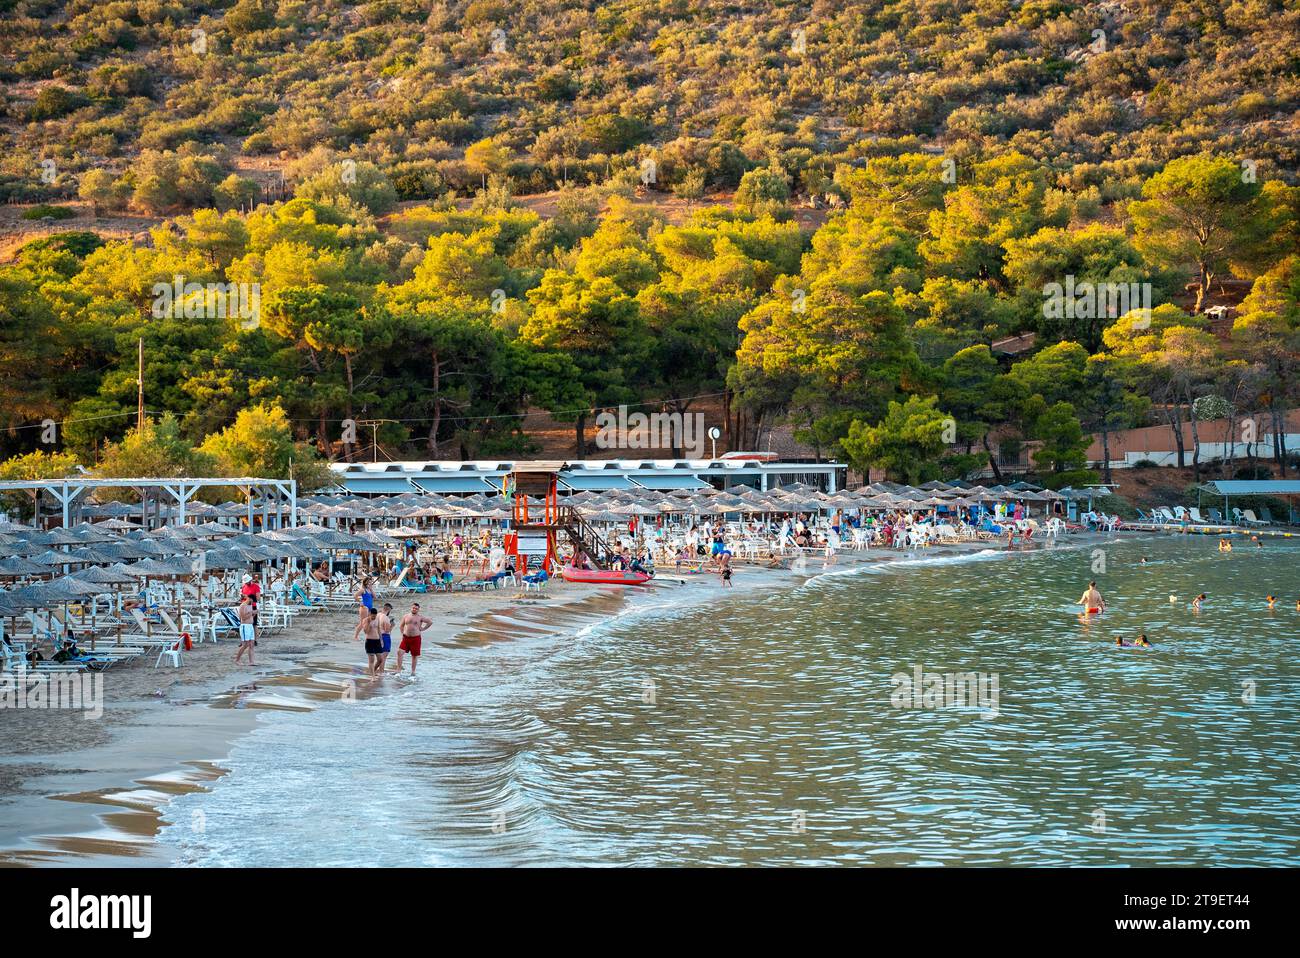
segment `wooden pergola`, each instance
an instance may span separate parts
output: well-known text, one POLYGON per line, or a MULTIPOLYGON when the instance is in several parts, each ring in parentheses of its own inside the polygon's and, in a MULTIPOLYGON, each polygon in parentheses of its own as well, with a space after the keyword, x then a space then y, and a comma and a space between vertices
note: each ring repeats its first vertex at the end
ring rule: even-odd
POLYGON ((166 495, 176 507, 176 522, 186 523, 186 507, 198 490, 209 487, 237 488, 246 498, 248 523, 251 530, 256 515, 260 511, 266 528, 273 503, 278 516, 282 502, 289 507, 289 526, 297 526, 297 481, 249 477, 227 478, 102 478, 87 474, 60 479, 0 481, 0 491, 26 491, 32 493, 34 509, 33 522, 40 523, 40 494, 46 493, 61 506, 63 527, 72 525, 74 508, 80 505, 87 491, 99 488, 124 488, 136 491, 141 496, 141 514, 147 527, 149 499, 160 501, 166 495))

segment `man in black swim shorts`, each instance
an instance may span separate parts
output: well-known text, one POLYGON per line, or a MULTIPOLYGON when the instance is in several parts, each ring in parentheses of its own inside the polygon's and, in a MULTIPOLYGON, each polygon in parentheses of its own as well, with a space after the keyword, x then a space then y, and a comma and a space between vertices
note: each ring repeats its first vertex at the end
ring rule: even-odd
POLYGON ((380 635, 378 621, 379 611, 371 607, 357 626, 354 632, 354 640, 358 639, 364 630, 365 636, 365 648, 368 658, 368 672, 373 675, 377 673, 383 650, 383 645, 380 635))

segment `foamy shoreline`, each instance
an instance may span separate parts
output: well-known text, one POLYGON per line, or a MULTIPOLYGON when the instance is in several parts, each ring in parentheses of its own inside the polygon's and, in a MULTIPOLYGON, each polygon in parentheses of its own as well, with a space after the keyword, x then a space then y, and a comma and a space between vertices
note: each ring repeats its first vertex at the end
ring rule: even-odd
MULTIPOLYGON (((258 669, 237 669, 232 662, 234 642, 198 645, 179 671, 141 663, 105 674, 105 716, 96 722, 69 711, 12 712, 4 717, 9 755, 0 764, 0 864, 125 866, 173 864, 174 852, 157 841, 162 809, 174 796, 211 787, 236 743, 277 710, 307 711, 340 701, 347 689, 357 700, 398 690, 405 683, 391 674, 375 681, 364 675, 364 654, 351 637, 354 617, 350 611, 306 616, 288 633, 269 636, 258 646, 258 669)), ((557 635, 574 622, 587 621, 586 630, 627 612, 690 601, 715 602, 716 598, 882 563, 931 561, 1006 550, 1004 542, 984 540, 903 552, 886 549, 842 553, 832 567, 812 557, 803 573, 740 565, 734 589, 722 589, 716 576, 702 575, 685 587, 658 584, 648 596, 556 582, 545 600, 525 599, 512 591, 387 597, 399 611, 414 598, 436 619, 426 637, 420 672, 426 681, 436 672, 438 656, 488 641, 508 641, 515 617, 507 614, 524 608, 540 630, 550 625, 557 635)), ((1054 548, 1083 548, 1115 537, 1084 533, 1064 539, 1054 548)), ((1042 542, 1013 551, 1022 554, 1041 550, 1042 542)))

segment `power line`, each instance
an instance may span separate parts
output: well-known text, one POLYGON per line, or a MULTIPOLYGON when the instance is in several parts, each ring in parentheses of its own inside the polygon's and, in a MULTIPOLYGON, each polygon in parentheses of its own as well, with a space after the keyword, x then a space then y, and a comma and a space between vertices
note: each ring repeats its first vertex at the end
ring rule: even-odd
MULTIPOLYGON (((395 424, 428 423, 437 418, 459 421, 486 421, 527 418, 532 412, 508 413, 480 416, 466 416, 444 412, 441 417, 429 416, 384 420, 395 424)), ((683 397, 674 397, 630 403, 617 404, 628 409, 692 401, 725 396, 727 391, 722 391, 683 397)), ((140 414, 138 410, 96 416, 48 420, 59 426, 75 423, 127 417, 140 414)), ((552 417, 590 412, 596 409, 617 408, 608 406, 585 406, 566 410, 546 410, 552 417)), ((185 414, 167 410, 155 410, 143 409, 143 414, 150 417, 159 417, 167 415, 181 416, 185 414)), ((287 421, 298 424, 319 424, 322 420, 318 417, 290 418, 286 417, 287 421)), ((34 424, 9 427, 9 431, 46 428, 47 420, 34 424)), ((327 423, 341 423, 351 420, 360 424, 362 420, 351 417, 323 419, 327 423)))
MULTIPOLYGON (((597 409, 616 408, 620 405, 625 408, 634 408, 692 401, 700 399, 720 397, 728 394, 723 391, 684 397, 676 397, 613 405, 587 406, 566 410, 544 410, 554 416, 591 412, 597 409)), ((534 414, 530 412, 501 414, 485 416, 463 416, 452 413, 444 413, 441 418, 446 419, 478 421, 504 419, 522 419, 534 414)), ((429 416, 389 420, 395 423, 430 423, 435 417, 429 416)), ((322 421, 317 417, 290 420, 291 422, 306 423, 318 423, 322 421)), ((347 418, 337 419, 328 418, 323 421, 330 423, 347 422, 347 418)), ((356 423, 361 421, 353 418, 356 423)))
MULTIPOLYGON (((90 417, 69 418, 61 420, 48 420, 33 424, 10 426, 7 430, 14 432, 29 429, 43 429, 50 423, 61 426, 71 423, 87 422, 126 417, 137 415, 137 411, 125 411, 121 412, 90 417)), ((145 410, 146 415, 153 416, 166 414, 151 410, 145 410)))
MULTIPOLYGON (((639 403, 618 403, 625 408, 632 409, 647 406, 661 406, 665 403, 688 403, 698 399, 711 399, 728 394, 724 393, 703 393, 691 396, 673 396, 667 399, 648 399, 639 403)), ((460 416, 455 413, 442 412, 442 419, 481 421, 505 419, 526 419, 533 412, 504 412, 491 416, 460 416)), ((64 426, 70 422, 92 422, 103 419, 120 419, 124 416, 135 416, 137 412, 113 412, 103 416, 84 416, 77 419, 48 420, 64 426)), ((552 416, 576 415, 581 412, 590 412, 595 409, 618 408, 605 406, 583 406, 571 409, 545 409, 552 416)), ((144 409, 144 416, 181 416, 186 414, 162 409, 144 409)), ((398 424, 409 422, 433 422, 434 416, 411 416, 406 419, 384 420, 398 424)), ((287 421, 315 425, 321 422, 320 417, 312 416, 301 419, 290 419, 286 416, 287 421)), ((12 430, 27 429, 43 429, 46 424, 42 421, 31 425, 12 426, 12 430)), ((361 420, 350 416, 342 419, 326 419, 325 422, 346 422, 350 419, 360 425, 361 420)))

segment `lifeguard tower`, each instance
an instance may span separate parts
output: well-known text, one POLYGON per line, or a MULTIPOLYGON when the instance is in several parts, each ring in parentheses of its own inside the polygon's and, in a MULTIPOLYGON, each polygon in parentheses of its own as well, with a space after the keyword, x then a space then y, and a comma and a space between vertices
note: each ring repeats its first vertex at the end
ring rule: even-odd
POLYGON ((553 575, 560 567, 559 534, 563 532, 572 548, 584 550, 593 560, 610 552, 602 539, 582 518, 574 507, 560 502, 558 493, 560 472, 567 464, 563 461, 517 462, 504 479, 504 493, 512 502, 511 528, 505 537, 504 546, 507 555, 514 557, 516 570, 526 573, 531 565, 541 567, 553 575), (541 499, 540 503, 530 501, 530 497, 541 499))

